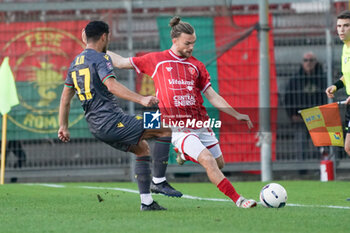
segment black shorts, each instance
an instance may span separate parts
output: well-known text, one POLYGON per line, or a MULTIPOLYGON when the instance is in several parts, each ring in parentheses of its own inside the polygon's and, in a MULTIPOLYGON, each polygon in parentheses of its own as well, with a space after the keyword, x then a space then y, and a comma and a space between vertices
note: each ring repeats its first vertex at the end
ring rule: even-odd
POLYGON ((117 149, 125 152, 129 151, 131 145, 137 145, 141 139, 145 129, 143 127, 143 118, 138 115, 132 115, 122 114, 117 117, 110 119, 103 127, 98 130, 91 130, 92 134, 98 139, 111 146, 117 149))

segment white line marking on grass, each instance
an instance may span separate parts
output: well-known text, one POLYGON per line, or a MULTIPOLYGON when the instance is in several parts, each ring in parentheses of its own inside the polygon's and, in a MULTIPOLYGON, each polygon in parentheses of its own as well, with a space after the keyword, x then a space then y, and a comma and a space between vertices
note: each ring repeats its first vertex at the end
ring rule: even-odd
POLYGON ((63 188, 67 187, 65 185, 53 184, 37 183, 28 183, 24 185, 30 185, 43 186, 48 187, 59 188, 63 188))
POLYGON ((182 198, 191 199, 197 200, 210 201, 225 202, 229 202, 232 200, 227 199, 211 198, 205 198, 199 197, 188 195, 183 195, 182 198))
POLYGON ((325 205, 311 205, 295 204, 286 204, 287 206, 298 207, 310 207, 325 208, 343 209, 350 209, 350 207, 346 206, 341 206, 325 205))
MULTIPOLYGON (((344 206, 338 206, 328 205, 330 206, 324 205, 311 205, 295 204, 291 204, 287 203, 286 205, 288 206, 297 207, 310 207, 317 208, 315 207, 322 208, 326 208, 345 209, 350 209, 350 207, 344 206)), ((206 201, 225 202, 231 202, 231 200, 230 199, 210 198, 204 198, 195 196, 187 195, 183 195, 182 198, 196 200, 206 201)), ((78 186, 79 188, 96 189, 102 189, 115 190, 122 191, 139 194, 138 190, 136 190, 121 188, 102 187, 84 186, 78 186)), ((257 203, 261 204, 260 202, 257 203)))
MULTIPOLYGON (((132 193, 139 194, 139 191, 137 190, 123 188, 111 187, 104 187, 84 186, 75 186, 75 188, 91 189, 104 190, 111 190, 122 191, 132 193)), ((293 207, 324 208, 341 209, 349 209, 350 211, 350 207, 346 206, 323 205, 312 205, 296 204, 288 203, 285 205, 293 207)), ((230 202, 232 201, 228 199, 212 198, 205 198, 188 195, 183 195, 182 198, 196 200, 206 201, 225 202, 230 202)), ((48 187, 57 188, 64 188, 67 186, 63 185, 53 184, 48 184, 31 183, 25 185, 35 185, 48 187)), ((260 202, 257 203, 261 204, 260 202)))
MULTIPOLYGON (((78 186, 78 188, 95 189, 102 189, 113 190, 122 191, 139 194, 139 191, 137 190, 121 188, 105 187, 101 187, 83 186, 78 186)), ((232 200, 227 199, 209 198, 205 198, 193 196, 187 195, 183 195, 182 198, 198 200, 211 201, 224 202, 228 202, 232 200)), ((163 194, 158 194, 161 195, 163 194)), ((155 195, 154 193, 153 195, 155 195)))
POLYGON ((100 187, 84 186, 77 186, 78 188, 91 189, 103 189, 112 190, 123 191, 133 193, 139 194, 139 191, 137 190, 123 188, 119 188, 105 187, 100 187))

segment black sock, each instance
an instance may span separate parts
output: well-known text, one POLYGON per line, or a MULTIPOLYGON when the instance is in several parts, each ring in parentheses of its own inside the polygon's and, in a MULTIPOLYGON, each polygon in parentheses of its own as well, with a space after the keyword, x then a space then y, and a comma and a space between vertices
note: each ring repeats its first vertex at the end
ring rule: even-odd
POLYGON ((142 156, 140 157, 136 157, 135 172, 135 176, 137 181, 140 194, 145 194, 150 193, 151 172, 150 167, 150 156, 142 156))
POLYGON ((168 163, 169 155, 169 150, 171 141, 171 137, 161 137, 156 139, 152 156, 152 172, 153 176, 158 178, 165 177, 165 175, 168 163))

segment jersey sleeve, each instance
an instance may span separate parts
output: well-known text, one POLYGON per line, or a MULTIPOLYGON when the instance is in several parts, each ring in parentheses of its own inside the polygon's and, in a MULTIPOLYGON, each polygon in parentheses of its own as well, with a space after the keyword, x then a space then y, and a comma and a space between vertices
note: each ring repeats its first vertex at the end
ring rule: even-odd
POLYGON ((199 78, 197 84, 197 86, 202 93, 204 93, 207 89, 207 88, 211 86, 210 77, 210 75, 206 68, 204 64, 200 62, 198 66, 199 70, 199 78))
POLYGON ((136 72, 140 74, 141 73, 148 74, 146 75, 152 76, 152 71, 154 70, 154 66, 151 64, 153 63, 152 61, 153 53, 149 53, 147 54, 142 56, 134 57, 129 58, 131 63, 136 71, 136 72))
MULTIPOLYGON (((72 79, 71 72, 68 72, 66 78, 64 85, 70 88, 73 88, 74 86, 73 80, 72 79)), ((72 68, 68 69, 71 70, 71 69, 72 68)))
POLYGON ((106 54, 100 58, 98 63, 97 64, 97 70, 99 77, 103 83, 109 78, 114 77, 112 78, 116 78, 111 61, 112 61, 109 55, 106 54))

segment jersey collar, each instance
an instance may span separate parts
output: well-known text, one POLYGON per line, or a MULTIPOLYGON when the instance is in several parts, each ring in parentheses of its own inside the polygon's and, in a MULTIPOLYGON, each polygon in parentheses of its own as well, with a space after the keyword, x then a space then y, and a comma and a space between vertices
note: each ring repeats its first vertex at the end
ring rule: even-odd
POLYGON ((178 60, 183 61, 187 59, 188 58, 182 58, 178 56, 174 53, 170 50, 172 49, 169 49, 168 51, 171 56, 178 60))

